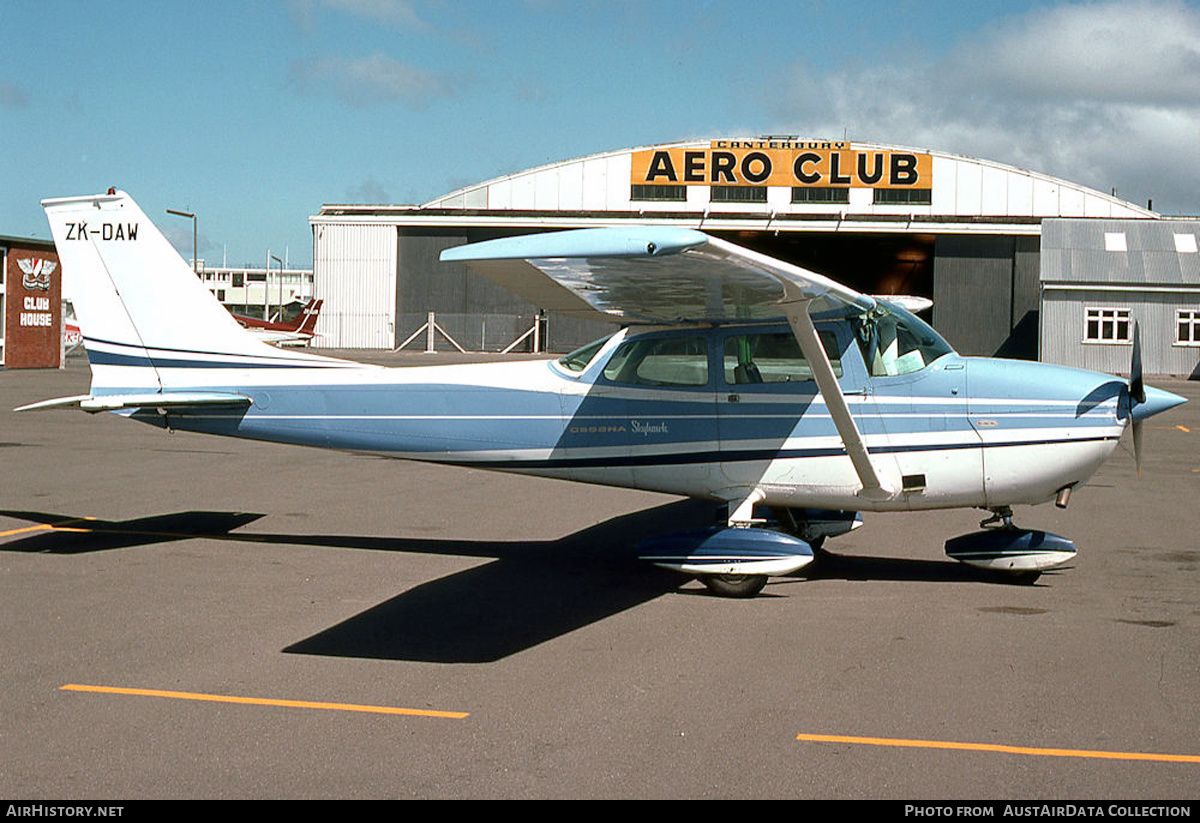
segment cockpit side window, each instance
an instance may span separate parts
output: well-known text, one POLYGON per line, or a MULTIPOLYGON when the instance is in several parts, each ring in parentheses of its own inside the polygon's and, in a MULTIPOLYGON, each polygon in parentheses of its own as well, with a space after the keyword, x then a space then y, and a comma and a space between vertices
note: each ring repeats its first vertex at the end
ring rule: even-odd
POLYGON ((856 336, 869 372, 871 376, 897 376, 920 371, 940 357, 953 351, 947 342, 924 322, 900 308, 880 303, 875 311, 854 320, 856 336))
POLYGON ((604 377, 613 382, 647 386, 701 387, 708 385, 708 358, 707 339, 701 335, 678 337, 636 338, 622 344, 609 360, 604 369, 604 377))
MULTIPOLYGON (((733 335, 725 338, 723 352, 725 384, 732 385, 813 381, 812 369, 804 356, 793 333, 788 332, 752 333, 733 335)), ((819 335, 837 377, 842 377, 842 367, 835 334, 827 330, 820 330, 819 335)))

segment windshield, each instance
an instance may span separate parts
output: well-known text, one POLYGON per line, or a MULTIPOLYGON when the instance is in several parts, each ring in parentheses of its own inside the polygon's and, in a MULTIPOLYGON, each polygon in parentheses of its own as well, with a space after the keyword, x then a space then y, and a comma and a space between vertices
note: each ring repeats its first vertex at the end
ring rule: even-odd
POLYGON ((880 301, 872 312, 852 319, 857 339, 871 376, 896 376, 920 371, 940 357, 953 351, 949 344, 929 325, 899 306, 880 301))
POLYGON ((600 350, 608 341, 612 335, 605 337, 588 344, 564 356, 557 361, 560 365, 573 372, 582 372, 600 350))

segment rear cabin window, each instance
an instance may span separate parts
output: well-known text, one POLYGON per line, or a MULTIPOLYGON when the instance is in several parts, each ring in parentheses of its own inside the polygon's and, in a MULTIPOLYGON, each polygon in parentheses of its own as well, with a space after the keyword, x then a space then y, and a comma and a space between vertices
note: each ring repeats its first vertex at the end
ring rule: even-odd
POLYGON ((605 378, 616 383, 646 386, 702 387, 709 383, 707 340, 702 336, 641 339, 627 341, 618 348, 604 369, 605 378))
MULTIPOLYGON (((802 382, 814 380, 812 371, 800 348, 795 336, 790 332, 760 333, 730 336, 725 339, 723 353, 725 384, 732 385, 771 383, 802 382)), ((842 367, 835 334, 829 331, 818 331, 821 341, 837 377, 842 377, 842 367)))

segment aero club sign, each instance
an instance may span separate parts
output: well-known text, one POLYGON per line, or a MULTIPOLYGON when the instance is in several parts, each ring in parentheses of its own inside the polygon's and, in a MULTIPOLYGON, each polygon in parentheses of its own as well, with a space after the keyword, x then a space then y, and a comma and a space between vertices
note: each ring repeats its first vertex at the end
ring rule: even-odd
POLYGON ((706 148, 649 149, 632 153, 631 183, 642 185, 715 185, 913 189, 931 188, 932 162, 929 154, 887 149, 859 148, 847 142, 771 140, 715 140, 706 148))

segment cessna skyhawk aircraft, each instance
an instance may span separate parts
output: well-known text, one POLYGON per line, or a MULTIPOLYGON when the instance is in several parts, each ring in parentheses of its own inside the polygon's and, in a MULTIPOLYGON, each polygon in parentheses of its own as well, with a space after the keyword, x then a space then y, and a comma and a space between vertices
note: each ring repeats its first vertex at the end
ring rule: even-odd
POLYGON ((1012 506, 1056 501, 1060 505, 1101 466, 1131 423, 1137 451, 1143 420, 1184 400, 1143 384, 1136 341, 1130 379, 1036 363, 960 356, 928 325, 896 304, 856 292, 825 277, 694 230, 668 227, 586 229, 500 239, 447 250, 441 259, 463 262, 546 310, 607 320, 622 328, 610 336, 554 361, 390 369, 270 347, 237 325, 128 195, 119 193, 43 201, 62 263, 79 283, 75 301, 93 373, 90 394, 32 404, 22 409, 74 406, 90 412, 109 411, 165 428, 363 452, 663 492, 723 502, 729 509, 724 525, 650 538, 639 550, 651 562, 700 576, 719 595, 752 596, 771 575, 790 574, 814 559, 814 547, 861 524, 857 513, 966 507, 990 510, 992 528, 948 541, 946 551, 954 559, 1027 579, 1073 558, 1075 546, 1063 537, 1013 526, 1012 506), (189 305, 189 312, 163 312, 170 305, 189 305))

